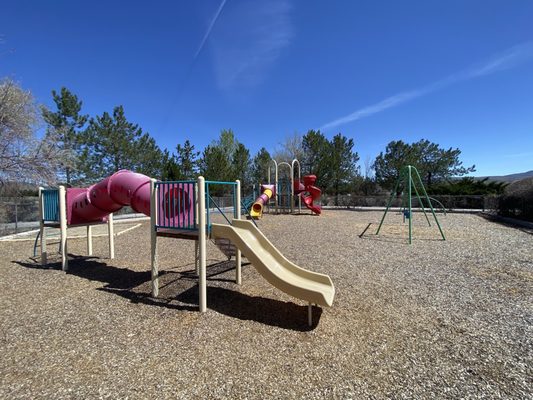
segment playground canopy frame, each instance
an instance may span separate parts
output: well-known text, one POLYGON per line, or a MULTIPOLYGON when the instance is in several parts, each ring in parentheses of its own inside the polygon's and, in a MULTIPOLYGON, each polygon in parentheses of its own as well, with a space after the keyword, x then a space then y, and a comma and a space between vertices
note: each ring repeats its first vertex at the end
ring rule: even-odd
MULTIPOLYGON (((279 214, 280 199, 282 195, 279 184, 279 170, 281 166, 287 166, 290 177, 290 189, 288 194, 290 206, 290 213, 294 213, 295 185, 295 166, 298 166, 297 177, 299 183, 301 180, 301 168, 300 163, 295 157, 290 164, 287 162, 282 162, 278 163, 274 158, 270 160, 267 172, 268 184, 272 184, 272 179, 271 171, 274 166, 274 183, 276 191, 274 198, 275 211, 279 214)), ((301 213, 301 197, 298 195, 298 213, 301 213)))

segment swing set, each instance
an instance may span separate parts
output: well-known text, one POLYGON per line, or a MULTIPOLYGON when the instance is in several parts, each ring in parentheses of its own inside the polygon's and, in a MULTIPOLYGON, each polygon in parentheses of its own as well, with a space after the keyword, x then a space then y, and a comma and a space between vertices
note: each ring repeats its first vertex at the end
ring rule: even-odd
MULTIPOLYGON (((398 192, 398 189, 402 189, 402 208, 403 220, 408 219, 409 229, 409 244, 412 244, 412 223, 413 217, 412 202, 413 198, 418 198, 419 206, 422 210, 428 225, 431 226, 431 223, 425 208, 429 208, 441 235, 442 239, 446 240, 445 236, 440 225, 433 206, 424 186, 418 171, 414 166, 409 165, 402 168, 394 189, 387 204, 386 209, 382 217, 376 233, 378 236, 385 218, 394 199, 398 192), (423 199, 428 203, 425 206, 423 199), (414 191, 415 196, 412 195, 414 191)), ((365 230, 369 228, 370 224, 365 230)))

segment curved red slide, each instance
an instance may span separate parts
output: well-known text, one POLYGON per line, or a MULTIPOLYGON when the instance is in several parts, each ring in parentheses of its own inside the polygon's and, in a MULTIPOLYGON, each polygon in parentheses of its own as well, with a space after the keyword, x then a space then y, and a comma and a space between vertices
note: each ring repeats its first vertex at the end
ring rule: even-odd
POLYGON ((67 223, 70 225, 81 224, 91 222, 101 222, 106 220, 108 214, 115 212, 124 206, 130 205, 137 212, 150 216, 150 177, 127 170, 120 170, 96 184, 86 188, 68 188, 66 197, 67 207, 67 223))
POLYGON ((315 175, 307 175, 303 177, 303 183, 296 181, 295 184, 295 191, 300 194, 306 207, 319 216, 321 213, 321 208, 319 205, 315 205, 313 202, 321 198, 321 189, 315 186, 314 185, 317 179, 315 175))

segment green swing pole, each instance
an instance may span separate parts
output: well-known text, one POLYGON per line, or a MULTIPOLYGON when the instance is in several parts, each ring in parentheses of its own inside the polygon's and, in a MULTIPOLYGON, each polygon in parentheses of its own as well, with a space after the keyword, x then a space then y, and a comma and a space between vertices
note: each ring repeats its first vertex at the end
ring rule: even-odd
MULTIPOLYGON (((446 240, 445 236, 443 232, 436 216, 432 205, 428 195, 423 184, 421 185, 423 193, 428 201, 433 216, 435 220, 439 230, 444 241, 445 240, 446 240)), ((418 172, 415 167, 415 171, 418 178, 420 182, 422 182, 421 178, 418 172)))
POLYGON ((384 213, 377 230, 375 234, 378 235, 385 218, 387 213, 389 209, 393 199, 396 193, 400 180, 401 179, 398 179, 393 192, 392 192, 387 205, 384 213))
POLYGON ((428 217, 423 204, 422 199, 421 199, 418 191, 416 187, 416 185, 413 181, 413 187, 415 191, 417 197, 425 217, 427 221, 429 226, 431 226, 431 224, 428 217))
POLYGON ((411 184, 412 186, 411 166, 407 166, 408 174, 408 198, 409 218, 409 244, 413 243, 412 242, 412 221, 413 217, 412 208, 412 198, 411 200, 412 191, 411 184))

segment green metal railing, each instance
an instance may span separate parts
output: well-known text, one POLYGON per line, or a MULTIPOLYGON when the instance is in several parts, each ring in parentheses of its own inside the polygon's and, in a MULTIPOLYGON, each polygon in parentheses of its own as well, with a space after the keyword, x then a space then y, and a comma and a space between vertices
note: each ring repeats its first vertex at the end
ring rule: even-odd
POLYGON ((236 205, 236 201, 237 193, 236 195, 237 186, 237 182, 213 181, 205 181, 206 211, 207 209, 206 224, 209 232, 211 228, 211 202, 219 212, 224 217, 227 222, 231 225, 231 221, 227 217, 221 206, 220 207, 211 196, 211 186, 228 186, 231 188, 232 198, 232 202, 234 213, 234 218, 238 217, 237 216, 238 210, 236 205))

